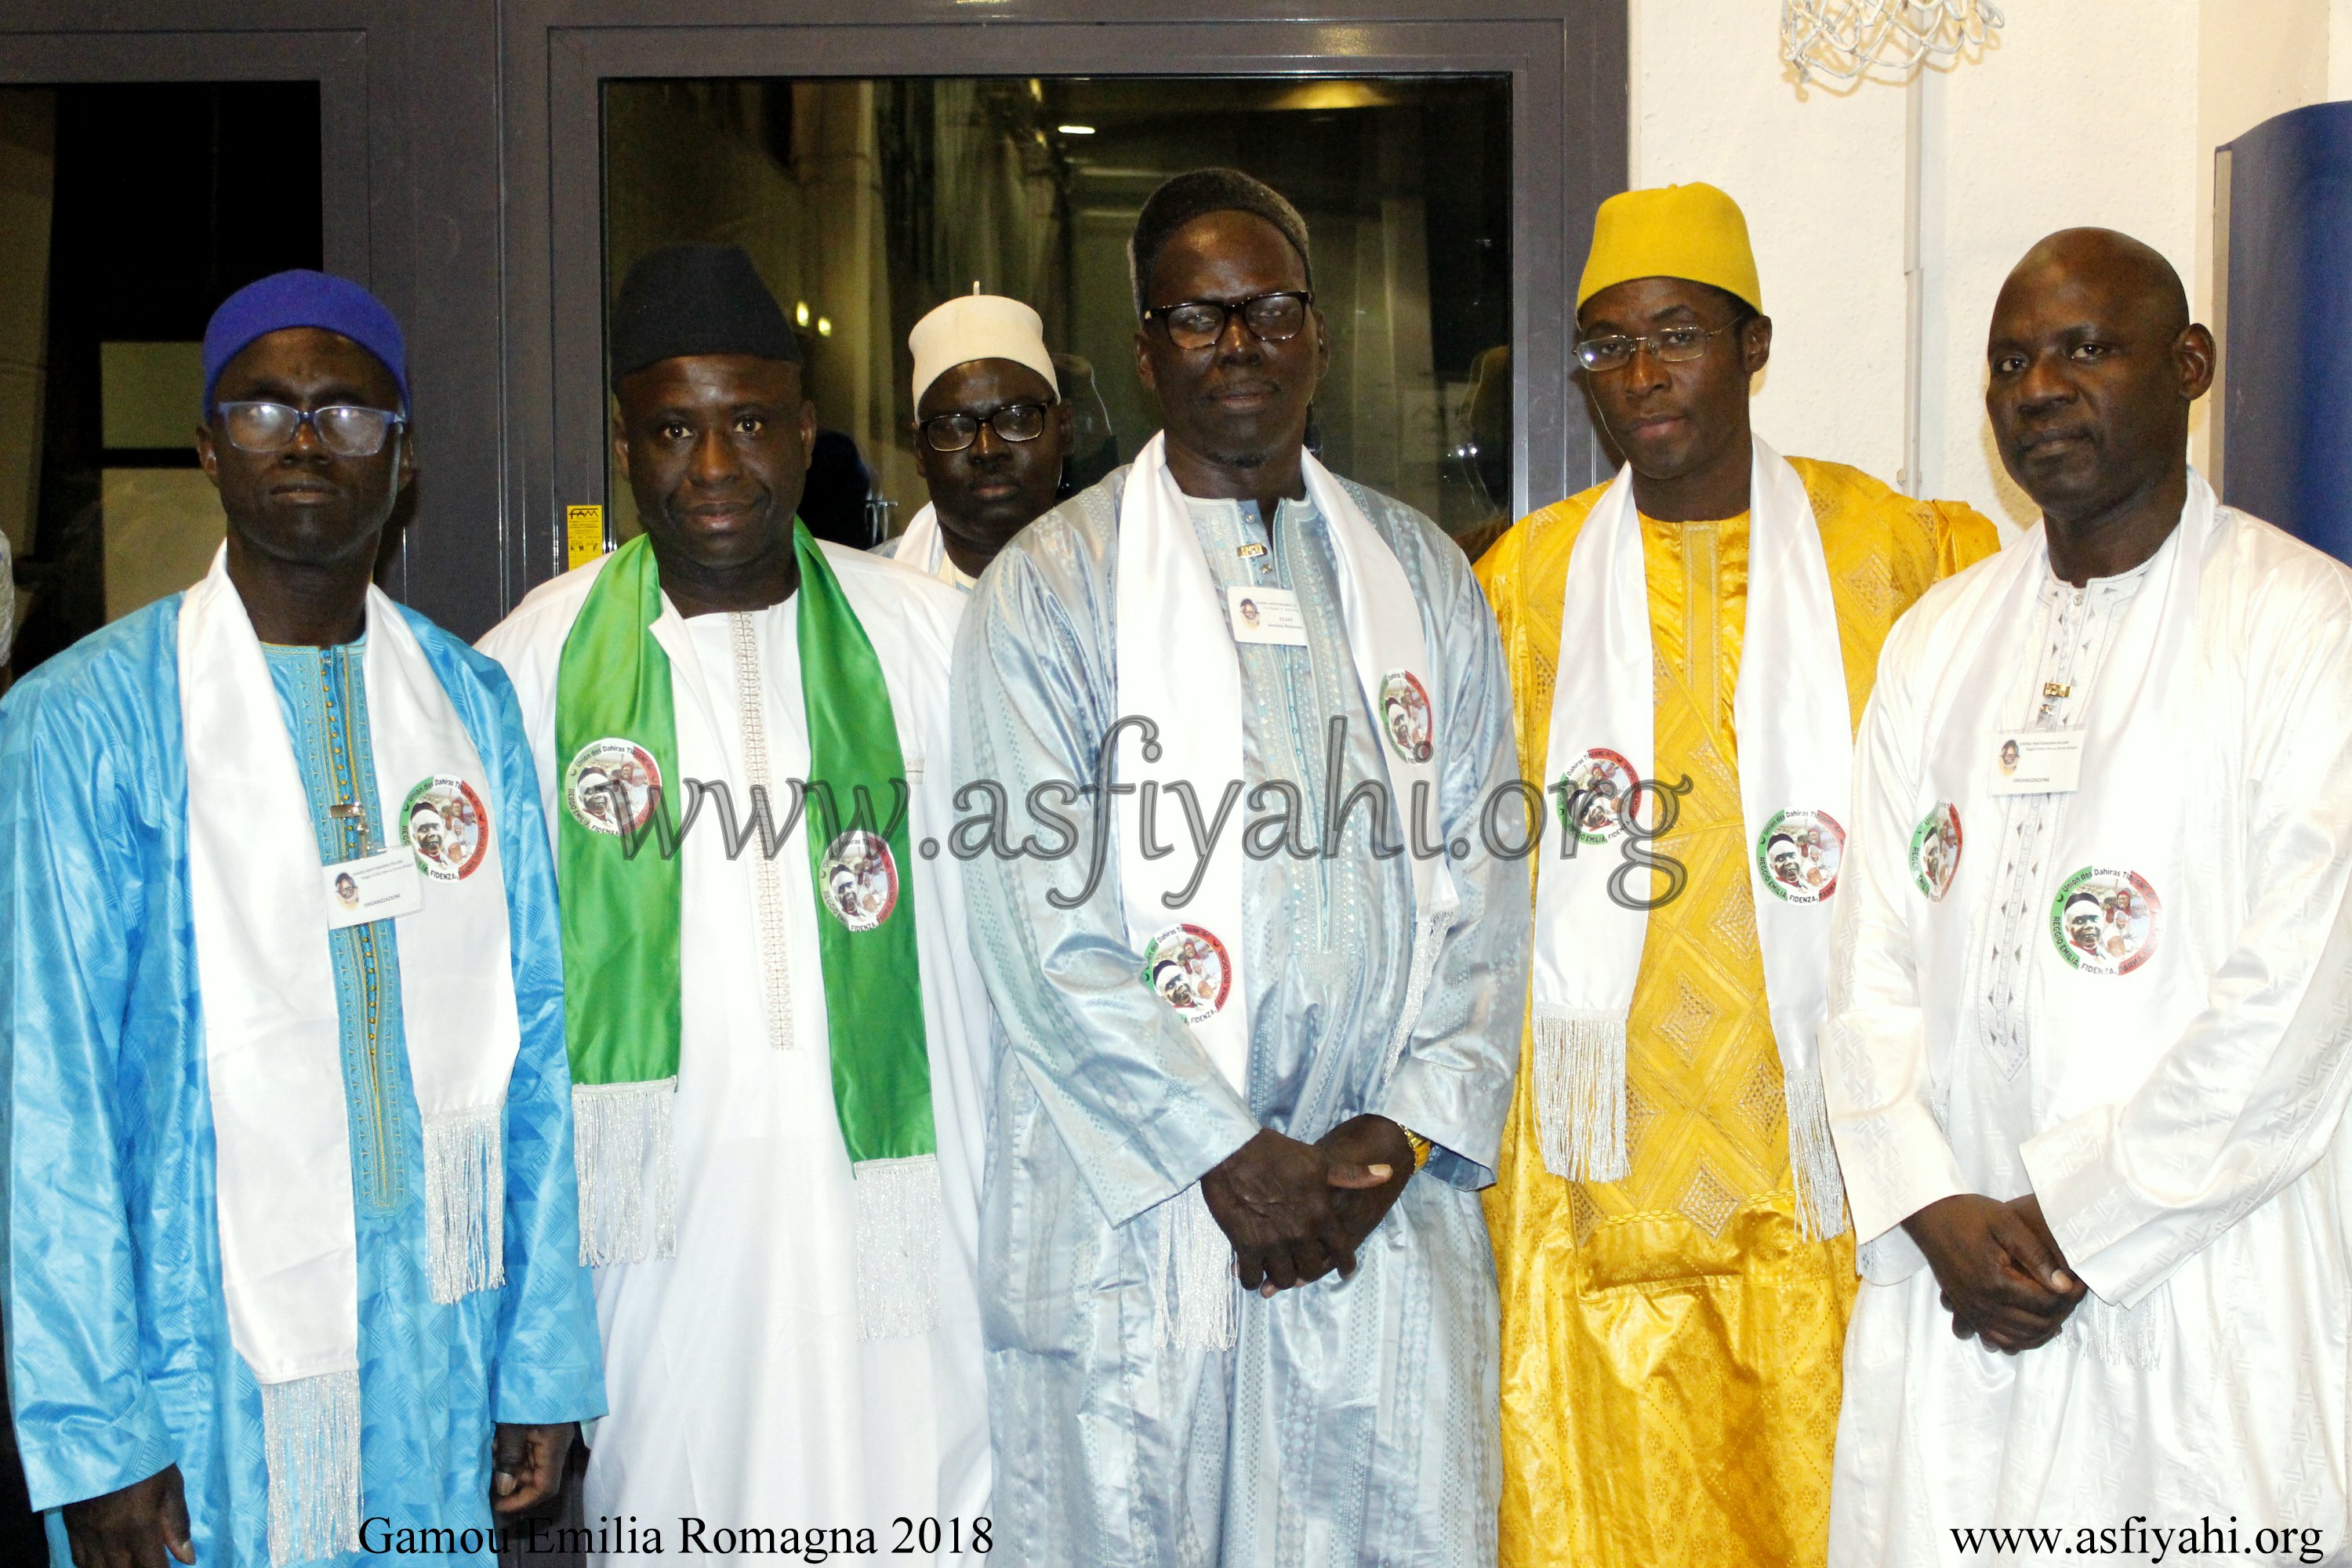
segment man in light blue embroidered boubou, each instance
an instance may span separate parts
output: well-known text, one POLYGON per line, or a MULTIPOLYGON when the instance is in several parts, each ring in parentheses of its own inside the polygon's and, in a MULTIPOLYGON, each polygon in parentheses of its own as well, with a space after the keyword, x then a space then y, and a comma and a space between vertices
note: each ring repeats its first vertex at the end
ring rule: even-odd
POLYGON ((357 284, 315 272, 282 272, 232 295, 207 328, 199 454, 227 513, 227 540, 202 583, 125 618, 41 667, 0 710, 0 1081, 6 1085, 5 1310, 16 1430, 35 1509, 47 1510, 54 1562, 247 1567, 347 1560, 360 1548, 360 1507, 394 1523, 478 1531, 556 1489, 575 1423, 604 1410, 593 1308, 578 1247, 551 858, 512 689, 494 664, 371 586, 383 529, 415 468, 402 337, 389 311, 357 284))
POLYGON ((2213 1530, 2140 1531, 2141 1549, 2261 1552, 2312 1562, 2340 1556, 2348 1499, 2341 1454, 2352 1254, 2343 1218, 2352 1148, 2344 1132, 2352 996, 2352 570, 2220 500, 2185 458, 2191 405, 2211 384, 2216 347, 2159 253, 2111 230, 2074 229, 2039 242, 2009 275, 1991 312, 1986 405, 2005 468, 2043 510, 2040 524, 2000 554, 1930 591, 1894 631, 1861 732, 1822 1067, 1864 1277, 1852 1321, 1833 1471, 1829 1561, 1844 1565, 1941 1563, 1966 1526, 2046 1526, 2057 1552, 2115 1550, 2085 1521, 2203 1521, 2213 1530), (1940 837, 1949 853, 1931 875, 1924 847, 1940 837))
POLYGON ((1498 1494, 1496 1283, 1476 1194, 1491 1178, 1516 1061, 1528 910, 1525 866, 1486 847, 1478 807, 1514 774, 1508 692, 1494 623, 1458 547, 1412 508, 1336 477, 1305 448, 1311 400, 1329 359, 1301 217, 1279 195, 1236 171, 1203 169, 1166 183, 1144 205, 1132 242, 1139 371, 1165 421, 1134 462, 1031 525, 997 556, 963 617, 956 662, 959 777, 1024 800, 1116 753, 1117 856, 1083 897, 1057 860, 983 856, 968 867, 975 942, 1008 1048, 996 1085, 982 1257, 1001 1551, 1021 1564, 1339 1564, 1396 1552, 1434 1565, 1492 1563, 1498 1494), (1352 782, 1314 800, 1293 780, 1352 782))

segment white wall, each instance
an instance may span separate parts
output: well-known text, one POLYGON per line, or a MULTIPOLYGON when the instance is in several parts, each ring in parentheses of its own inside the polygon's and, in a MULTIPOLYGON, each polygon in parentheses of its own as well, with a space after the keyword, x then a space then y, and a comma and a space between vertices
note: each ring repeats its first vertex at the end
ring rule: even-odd
MULTIPOLYGON (((1853 462, 1892 480, 1905 480, 1906 408, 1916 378, 1920 493, 1967 500, 2009 525, 2030 522, 2034 510, 2000 470, 1982 411, 1982 348, 1991 301, 2008 269, 2032 241, 2059 227, 2100 224, 2151 243, 2179 267, 2200 316, 2211 301, 2212 150, 2267 117, 2305 103, 2352 95, 2352 0, 2004 0, 2007 25, 1979 58, 1901 84, 1800 88, 1778 56, 1779 0, 1628 0, 1632 25, 1632 184, 1707 179, 1727 189, 1747 209, 1776 335, 1774 361, 1758 390, 1757 428, 1784 450, 1853 462), (1916 184, 1922 289, 1916 344, 1905 310, 1906 190, 1916 184), (1909 134, 1906 95, 1917 94, 1918 134, 1909 134)), ((2201 411, 2191 448, 2205 449, 2201 411)))

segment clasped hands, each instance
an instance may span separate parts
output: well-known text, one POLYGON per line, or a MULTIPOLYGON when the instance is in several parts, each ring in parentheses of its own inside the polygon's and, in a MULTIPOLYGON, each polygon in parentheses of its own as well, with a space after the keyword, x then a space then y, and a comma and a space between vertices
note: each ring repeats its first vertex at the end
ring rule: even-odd
POLYGON ((1414 1172, 1412 1148, 1397 1122, 1368 1113, 1347 1121, 1311 1145, 1265 1129, 1202 1177, 1200 1186, 1210 1212, 1232 1244, 1241 1285, 1268 1297, 1337 1271, 1344 1278, 1355 1272, 1355 1250, 1384 1217, 1414 1172))
POLYGON ((1941 1304, 1952 1313, 1954 1335, 1960 1338, 1979 1337, 1990 1348, 2013 1355, 2036 1348, 2053 1339, 2086 1293, 2044 1220, 2038 1199, 2031 1194, 2007 1202, 1972 1194, 1956 1194, 1927 1205, 1904 1221, 1904 1227, 1926 1257, 1941 1289, 1941 1304))

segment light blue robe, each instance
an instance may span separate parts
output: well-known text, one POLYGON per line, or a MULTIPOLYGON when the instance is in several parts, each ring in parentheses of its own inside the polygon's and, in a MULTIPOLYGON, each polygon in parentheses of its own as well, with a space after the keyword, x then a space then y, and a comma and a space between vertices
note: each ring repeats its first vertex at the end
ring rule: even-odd
MULTIPOLYGON (((999 1016, 998 1060, 982 1237, 982 1303, 996 1457, 995 1549, 1004 1563, 1110 1568, 1493 1563, 1499 1485, 1496 1286, 1476 1189, 1489 1184, 1518 1057, 1529 911, 1525 865, 1483 848, 1477 810, 1493 788, 1516 777, 1507 679, 1494 620, 1458 548, 1412 509, 1351 484, 1349 489, 1402 560, 1420 602, 1438 705, 1444 830, 1472 851, 1454 867, 1462 905, 1415 1032, 1392 1074, 1384 1059, 1408 984, 1412 923, 1407 862, 1371 858, 1359 809, 1338 858, 1255 859, 1246 876, 1244 926, 1253 1026, 1247 1096, 1235 1095, 1175 1013, 1146 985, 1121 913, 1115 843, 1096 895, 1075 911, 1055 909, 1086 881, 1088 823, 1071 859, 974 858, 966 868, 975 947, 999 1016), (1242 1302, 1237 1346, 1226 1353, 1171 1351, 1158 1342, 1150 1267, 1164 1215, 1146 1212, 1181 1192, 1265 1126, 1309 1142, 1362 1111, 1378 1111, 1434 1141, 1438 1151, 1360 1251, 1358 1274, 1242 1302)), ((1003 783, 1021 834, 1028 790, 1048 778, 1088 783, 1116 707, 1114 587, 1120 470, 1031 526, 989 568, 964 618, 957 656, 958 779, 1003 783)), ((1347 651, 1327 532, 1306 503, 1285 503, 1269 535, 1255 507, 1194 501, 1192 517, 1219 584, 1277 584, 1298 593, 1310 647, 1242 646, 1246 781, 1296 780, 1306 801, 1305 843, 1322 842, 1328 719, 1349 719, 1342 785, 1387 778, 1375 727, 1347 651)), ((1184 857, 1193 853, 1180 813, 1160 816, 1184 857)))
MULTIPOLYGON (((249 1568, 268 1564, 266 1486, 259 1390, 230 1341, 220 1275, 212 1129, 188 887, 186 804, 177 664, 178 596, 129 616, 40 667, 0 710, 0 1114, 5 1114, 5 1237, 0 1264, 12 1404, 33 1506, 44 1510, 123 1487, 176 1462, 183 1473, 199 1563, 249 1568)), ((484 763, 507 885, 521 1040, 505 1110, 505 1286, 443 1307, 430 1300, 420 1121, 407 1073, 393 926, 383 923, 331 934, 346 1074, 359 1271, 362 1517, 404 1525, 487 1528, 492 1424, 576 1421, 604 1410, 593 1302, 578 1248, 554 880, 534 774, 508 679, 496 665, 413 614, 410 624, 484 763)), ((322 857, 352 853, 323 809, 355 788, 368 809, 370 847, 383 844, 357 644, 342 650, 270 649, 269 663, 319 827, 322 857)), ((68 1563, 61 1521, 50 1515, 53 1561, 68 1563)))

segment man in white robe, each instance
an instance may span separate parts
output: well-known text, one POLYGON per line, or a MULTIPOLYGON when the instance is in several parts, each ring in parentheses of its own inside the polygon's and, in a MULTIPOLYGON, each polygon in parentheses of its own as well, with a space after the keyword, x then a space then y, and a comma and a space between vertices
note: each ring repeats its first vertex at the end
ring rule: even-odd
POLYGON ((917 322, 909 334, 916 410, 915 460, 931 498, 903 533, 876 550, 969 594, 988 564, 1013 537, 1055 505, 1076 434, 1072 408, 1063 398, 1038 312, 1020 300, 976 293, 948 300, 917 322))
POLYGON ((2189 405, 2210 386, 2215 350, 2162 257, 2108 230, 2070 230, 2036 245, 2003 286, 1990 328, 1988 407, 2008 471, 2043 508, 2042 524, 1999 555, 1930 590, 1889 638, 1860 745, 1823 1066, 1864 1279, 1849 1334, 1832 1493, 1830 1561, 1842 1566, 2208 1553, 2336 1562, 2347 1552, 2347 1331, 2352 1328, 2352 1148, 2338 1131, 2352 1079, 2352 572, 2266 524, 2221 506, 2183 458, 2189 405))
MULTIPOLYGON (((614 310, 615 444, 659 569, 660 614, 649 629, 670 670, 680 818, 679 1044, 675 1072, 675 1256, 649 1237, 595 1275, 612 1409, 593 1433, 583 1511, 603 1554, 849 1551, 933 1546, 892 1521, 939 1520, 940 1559, 971 1552, 988 1508, 990 1469, 974 1276, 983 1131, 987 1001, 967 950, 957 860, 923 852, 888 868, 879 918, 912 900, 921 994, 940 1191, 933 1322, 877 1338, 861 1310, 860 1195, 837 1107, 819 921, 849 918, 819 902, 793 783, 812 775, 810 712, 823 693, 803 689, 804 567, 793 574, 794 515, 814 427, 788 328, 740 250, 683 246, 641 262, 614 310), (772 851, 757 818, 762 799, 783 839, 772 851)), ((962 600, 949 588, 865 553, 813 544, 831 570, 881 665, 910 796, 909 842, 942 849, 950 826, 947 660, 962 600)), ((556 742, 565 649, 597 583, 625 551, 540 587, 481 645, 512 673, 551 814, 573 809, 556 742)))

